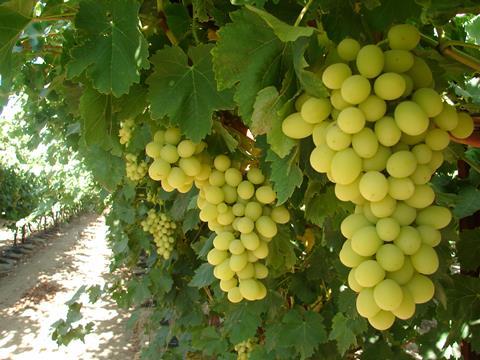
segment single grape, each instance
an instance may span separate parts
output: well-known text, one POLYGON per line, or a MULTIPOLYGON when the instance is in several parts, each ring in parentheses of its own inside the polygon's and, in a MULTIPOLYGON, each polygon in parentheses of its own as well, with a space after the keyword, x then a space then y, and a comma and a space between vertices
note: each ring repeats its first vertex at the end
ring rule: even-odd
POLYGON ((367 78, 374 78, 378 76, 382 71, 384 66, 384 58, 383 51, 378 46, 374 45, 367 45, 362 47, 359 51, 357 55, 356 61, 357 69, 361 75, 367 78))
POLYGON ((408 24, 399 24, 391 27, 388 32, 387 36, 389 43, 390 49, 409 50, 414 49, 418 44, 420 40, 420 34, 417 28, 412 25, 408 24))
POLYGON ((354 39, 348 38, 344 38, 337 46, 337 50, 338 54, 343 60, 347 61, 351 61, 355 60, 361 46, 360 46, 359 42, 354 39))
POLYGON ((349 66, 343 63, 334 63, 336 64, 329 65, 324 71, 322 75, 322 81, 327 88, 332 89, 340 89, 343 83, 347 78, 351 76, 352 72, 349 66))

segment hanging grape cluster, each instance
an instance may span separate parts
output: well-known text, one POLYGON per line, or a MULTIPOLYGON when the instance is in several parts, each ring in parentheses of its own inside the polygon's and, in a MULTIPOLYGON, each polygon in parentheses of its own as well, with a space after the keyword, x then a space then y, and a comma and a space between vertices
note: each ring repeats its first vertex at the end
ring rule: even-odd
POLYGON ((119 130, 119 140, 122 145, 128 144, 128 143, 131 139, 132 134, 132 130, 134 126, 134 122, 133 119, 128 119, 121 123, 121 126, 119 130))
POLYGON ((141 223, 143 230, 152 234, 155 243, 157 247, 157 254, 165 259, 169 259, 173 251, 176 240, 175 235, 175 231, 177 227, 175 222, 170 219, 167 214, 155 209, 149 209, 147 216, 141 223))
POLYGON ((129 179, 135 182, 142 180, 145 177, 148 170, 148 166, 147 162, 143 160, 139 162, 137 156, 128 152, 125 156, 126 164, 126 174, 129 179))
POLYGON ((356 305, 360 315, 368 319, 372 326, 381 330, 391 327, 396 318, 407 319, 414 315, 415 305, 429 301, 434 296, 434 286, 428 275, 435 273, 438 267, 438 257, 434 249, 441 241, 440 230, 449 224, 452 216, 447 208, 434 205, 435 195, 428 181, 443 162, 443 151, 449 144, 450 134, 458 138, 467 138, 473 132, 473 121, 467 113, 458 112, 433 89, 434 82, 431 70, 426 62, 412 52, 420 40, 419 32, 414 26, 402 24, 393 26, 388 33, 389 50, 384 51, 377 45, 361 46, 355 39, 345 39, 337 45, 339 61, 326 67, 322 74, 322 82, 330 91, 330 98, 317 98, 302 94, 296 101, 297 112, 288 116, 282 123, 283 132, 291 138, 300 139, 312 135, 315 147, 310 156, 311 167, 324 174, 335 184, 335 194, 341 201, 350 201, 356 204, 355 213, 348 216, 341 224, 342 234, 347 238, 340 253, 340 261, 351 269, 348 278, 349 287, 358 293, 356 305))
POLYGON ((178 128, 172 127, 165 130, 159 130, 154 135, 153 141, 147 144, 146 149, 146 154, 154 160, 150 165, 148 172, 150 178, 156 181, 160 181, 163 189, 168 192, 176 190, 182 193, 188 192, 192 187, 195 181, 201 181, 207 179, 210 168, 207 155, 203 152, 206 147, 206 142, 195 143, 188 139, 182 138, 181 132, 178 128))
POLYGON ((200 210, 200 219, 208 224, 209 228, 216 233, 213 243, 214 247, 208 254, 208 262, 214 266, 214 276, 220 280, 220 288, 228 294, 228 299, 235 303, 244 300, 258 300, 266 297, 266 288, 260 280, 268 277, 268 268, 260 261, 267 257, 269 252, 268 244, 277 233, 277 224, 283 224, 288 222, 290 218, 288 210, 283 206, 275 207, 276 194, 270 185, 265 182, 265 177, 259 168, 251 167, 243 175, 239 167, 235 164, 225 155, 218 155, 213 162, 213 166, 206 180, 198 183, 200 189, 197 203, 200 210))
POLYGON ((247 340, 242 342, 236 345, 235 346, 234 348, 237 353, 237 360, 248 360, 250 357, 250 353, 254 345, 252 338, 247 340))

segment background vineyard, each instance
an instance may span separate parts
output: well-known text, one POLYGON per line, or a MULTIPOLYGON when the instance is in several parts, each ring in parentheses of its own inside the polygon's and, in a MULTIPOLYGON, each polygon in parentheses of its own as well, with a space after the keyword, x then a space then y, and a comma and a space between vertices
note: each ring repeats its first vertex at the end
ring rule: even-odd
MULTIPOLYGON (((310 166, 309 156, 315 146, 310 139, 295 141, 282 133, 282 120, 294 111, 296 98, 304 92, 320 98, 329 96, 320 75, 326 65, 335 61, 334 46, 345 37, 386 47, 385 36, 392 25, 406 22, 416 25, 422 34, 419 46, 413 51, 432 68, 435 89, 459 110, 468 112, 478 124, 480 109, 479 77, 480 67, 480 6, 476 1, 364 0, 357 1, 193 0, 181 1, 145 0, 0 0, 0 106, 8 110, 16 103, 22 110, 15 119, 2 118, 0 126, 1 155, 0 188, 1 217, 17 228, 58 212, 67 217, 87 207, 107 205, 110 243, 114 252, 111 265, 114 281, 104 288, 93 287, 86 290, 94 301, 101 295, 114 297, 119 307, 131 310, 133 325, 148 306, 149 318, 143 327, 150 342, 141 355, 147 359, 205 358, 234 359, 247 348, 249 359, 379 359, 477 357, 480 352, 480 301, 478 212, 480 208, 478 130, 462 144, 453 142, 444 152, 445 161, 432 179, 437 204, 450 208, 455 219, 442 232, 442 243, 437 247, 441 266, 433 276, 435 299, 419 306, 413 319, 398 321, 389 331, 376 331, 355 310, 355 293, 347 288, 348 269, 337 258, 344 241, 339 223, 354 210, 351 204, 337 200, 333 184, 310 166), (277 194, 277 204, 282 204, 290 211, 290 222, 278 226, 278 233, 269 244, 267 294, 263 300, 230 304, 206 260, 216 235, 199 219, 198 189, 167 192, 146 173, 152 159, 144 149, 158 131, 176 126, 187 140, 206 143, 209 156, 227 155, 239 169, 259 166, 277 194), (145 220, 164 215, 164 224, 176 223, 175 243, 165 260, 156 249, 161 241, 145 220)), ((53 338, 62 345, 91 331, 91 326, 78 322, 78 297, 72 299, 70 317, 57 323, 53 338)))

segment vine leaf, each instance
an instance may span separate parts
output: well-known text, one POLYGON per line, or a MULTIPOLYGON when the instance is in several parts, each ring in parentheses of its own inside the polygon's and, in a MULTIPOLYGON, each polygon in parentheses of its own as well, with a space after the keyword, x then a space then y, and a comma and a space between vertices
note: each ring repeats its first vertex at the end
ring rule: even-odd
POLYGON ((459 261, 463 270, 470 271, 475 271, 478 267, 478 260, 480 256, 480 249, 479 245, 480 233, 480 229, 474 230, 468 230, 460 232, 460 239, 456 244, 458 255, 459 261))
POLYGON ((250 5, 246 5, 246 8, 260 16, 272 29, 278 38, 283 42, 292 42, 296 40, 301 37, 309 37, 317 30, 311 27, 293 26, 286 23, 280 20, 274 16, 265 11, 250 5))
POLYGON ((92 88, 87 88, 80 99, 79 109, 82 121, 81 120, 82 135, 87 145, 98 144, 105 145, 109 135, 107 129, 107 122, 111 114, 111 104, 109 96, 101 94, 92 88))
POLYGON ((195 274, 192 279, 189 283, 188 285, 192 287, 202 288, 203 287, 211 285, 215 280, 215 278, 213 274, 213 268, 210 264, 206 263, 205 263, 195 270, 195 274))
POLYGON ((269 243, 269 255, 266 261, 267 265, 271 271, 272 276, 275 277, 283 274, 288 271, 290 271, 295 264, 297 260, 292 242, 293 237, 288 227, 281 225, 277 234, 273 240, 269 243))
POLYGON ((455 207, 453 211, 454 215, 459 218, 462 218, 473 214, 480 209, 480 191, 472 186, 468 186, 461 188, 457 195, 455 207))
POLYGON ((360 318, 353 319, 347 318, 343 313, 339 312, 333 318, 332 326, 332 330, 329 336, 329 340, 335 340, 337 343, 337 348, 342 356, 352 345, 357 345, 357 341, 356 336, 366 331, 367 329, 367 325, 364 319, 360 318))
POLYGON ((149 90, 148 99, 151 105, 151 114, 154 119, 159 119, 165 116, 169 117, 171 122, 180 126, 185 135, 195 141, 200 141, 211 131, 212 123, 212 115, 215 110, 225 110, 233 108, 232 91, 217 91, 212 66, 212 59, 210 53, 213 45, 200 45, 189 49, 187 56, 180 47, 168 47, 157 52, 151 59, 156 71, 148 78, 149 90), (188 65, 190 60, 193 65, 188 65))
POLYGON ((277 204, 280 205, 287 201, 291 196, 296 188, 301 186, 303 179, 303 174, 301 170, 298 166, 297 157, 298 148, 296 148, 289 155, 282 159, 272 151, 268 150, 266 158, 266 161, 271 162, 271 173, 270 178, 273 183, 273 187, 277 194, 277 204))
POLYGON ((256 333, 259 326, 261 326, 262 320, 261 315, 264 310, 263 304, 259 302, 243 302, 240 304, 233 306, 233 310, 228 312, 224 324, 224 329, 229 338, 232 343, 237 344, 250 338, 255 336, 256 333))
POLYGON ((76 26, 79 32, 83 32, 82 45, 77 46, 71 51, 72 59, 67 65, 67 78, 71 79, 81 75, 85 70, 87 75, 92 81, 94 87, 103 94, 112 94, 117 97, 128 93, 130 86, 140 81, 140 69, 149 69, 148 54, 148 45, 138 27, 138 18, 139 4, 134 0, 118 0, 114 2, 109 2, 93 0, 86 0, 81 2, 75 21, 76 26))
POLYGON ((212 51, 215 75, 219 89, 227 89, 235 86, 235 93, 234 98, 239 107, 239 112, 247 126, 249 127, 257 92, 270 85, 278 85, 280 79, 281 65, 285 47, 268 25, 257 15, 247 10, 240 10, 231 14, 233 22, 226 25, 218 31, 219 39, 216 46, 212 51))

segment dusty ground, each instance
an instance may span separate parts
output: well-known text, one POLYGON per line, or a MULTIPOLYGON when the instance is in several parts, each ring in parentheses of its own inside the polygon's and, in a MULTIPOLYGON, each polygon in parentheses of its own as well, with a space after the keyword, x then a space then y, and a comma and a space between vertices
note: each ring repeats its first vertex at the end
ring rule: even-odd
POLYGON ((103 218, 93 215, 86 215, 72 221, 69 225, 63 226, 44 248, 40 249, 22 264, 18 265, 8 276, 0 280, 0 359, 16 360, 21 359, 63 359, 67 360, 88 359, 133 359, 135 355, 135 346, 130 333, 124 329, 128 314, 119 311, 111 301, 99 301, 95 304, 89 304, 86 298, 82 298, 84 305, 82 312, 85 322, 94 321, 96 330, 85 338, 85 343, 75 340, 67 347, 58 348, 55 342, 51 340, 51 324, 66 314, 67 308, 64 303, 72 297, 81 285, 103 285, 108 275, 108 267, 110 251, 107 246, 105 238, 106 228, 103 218))

